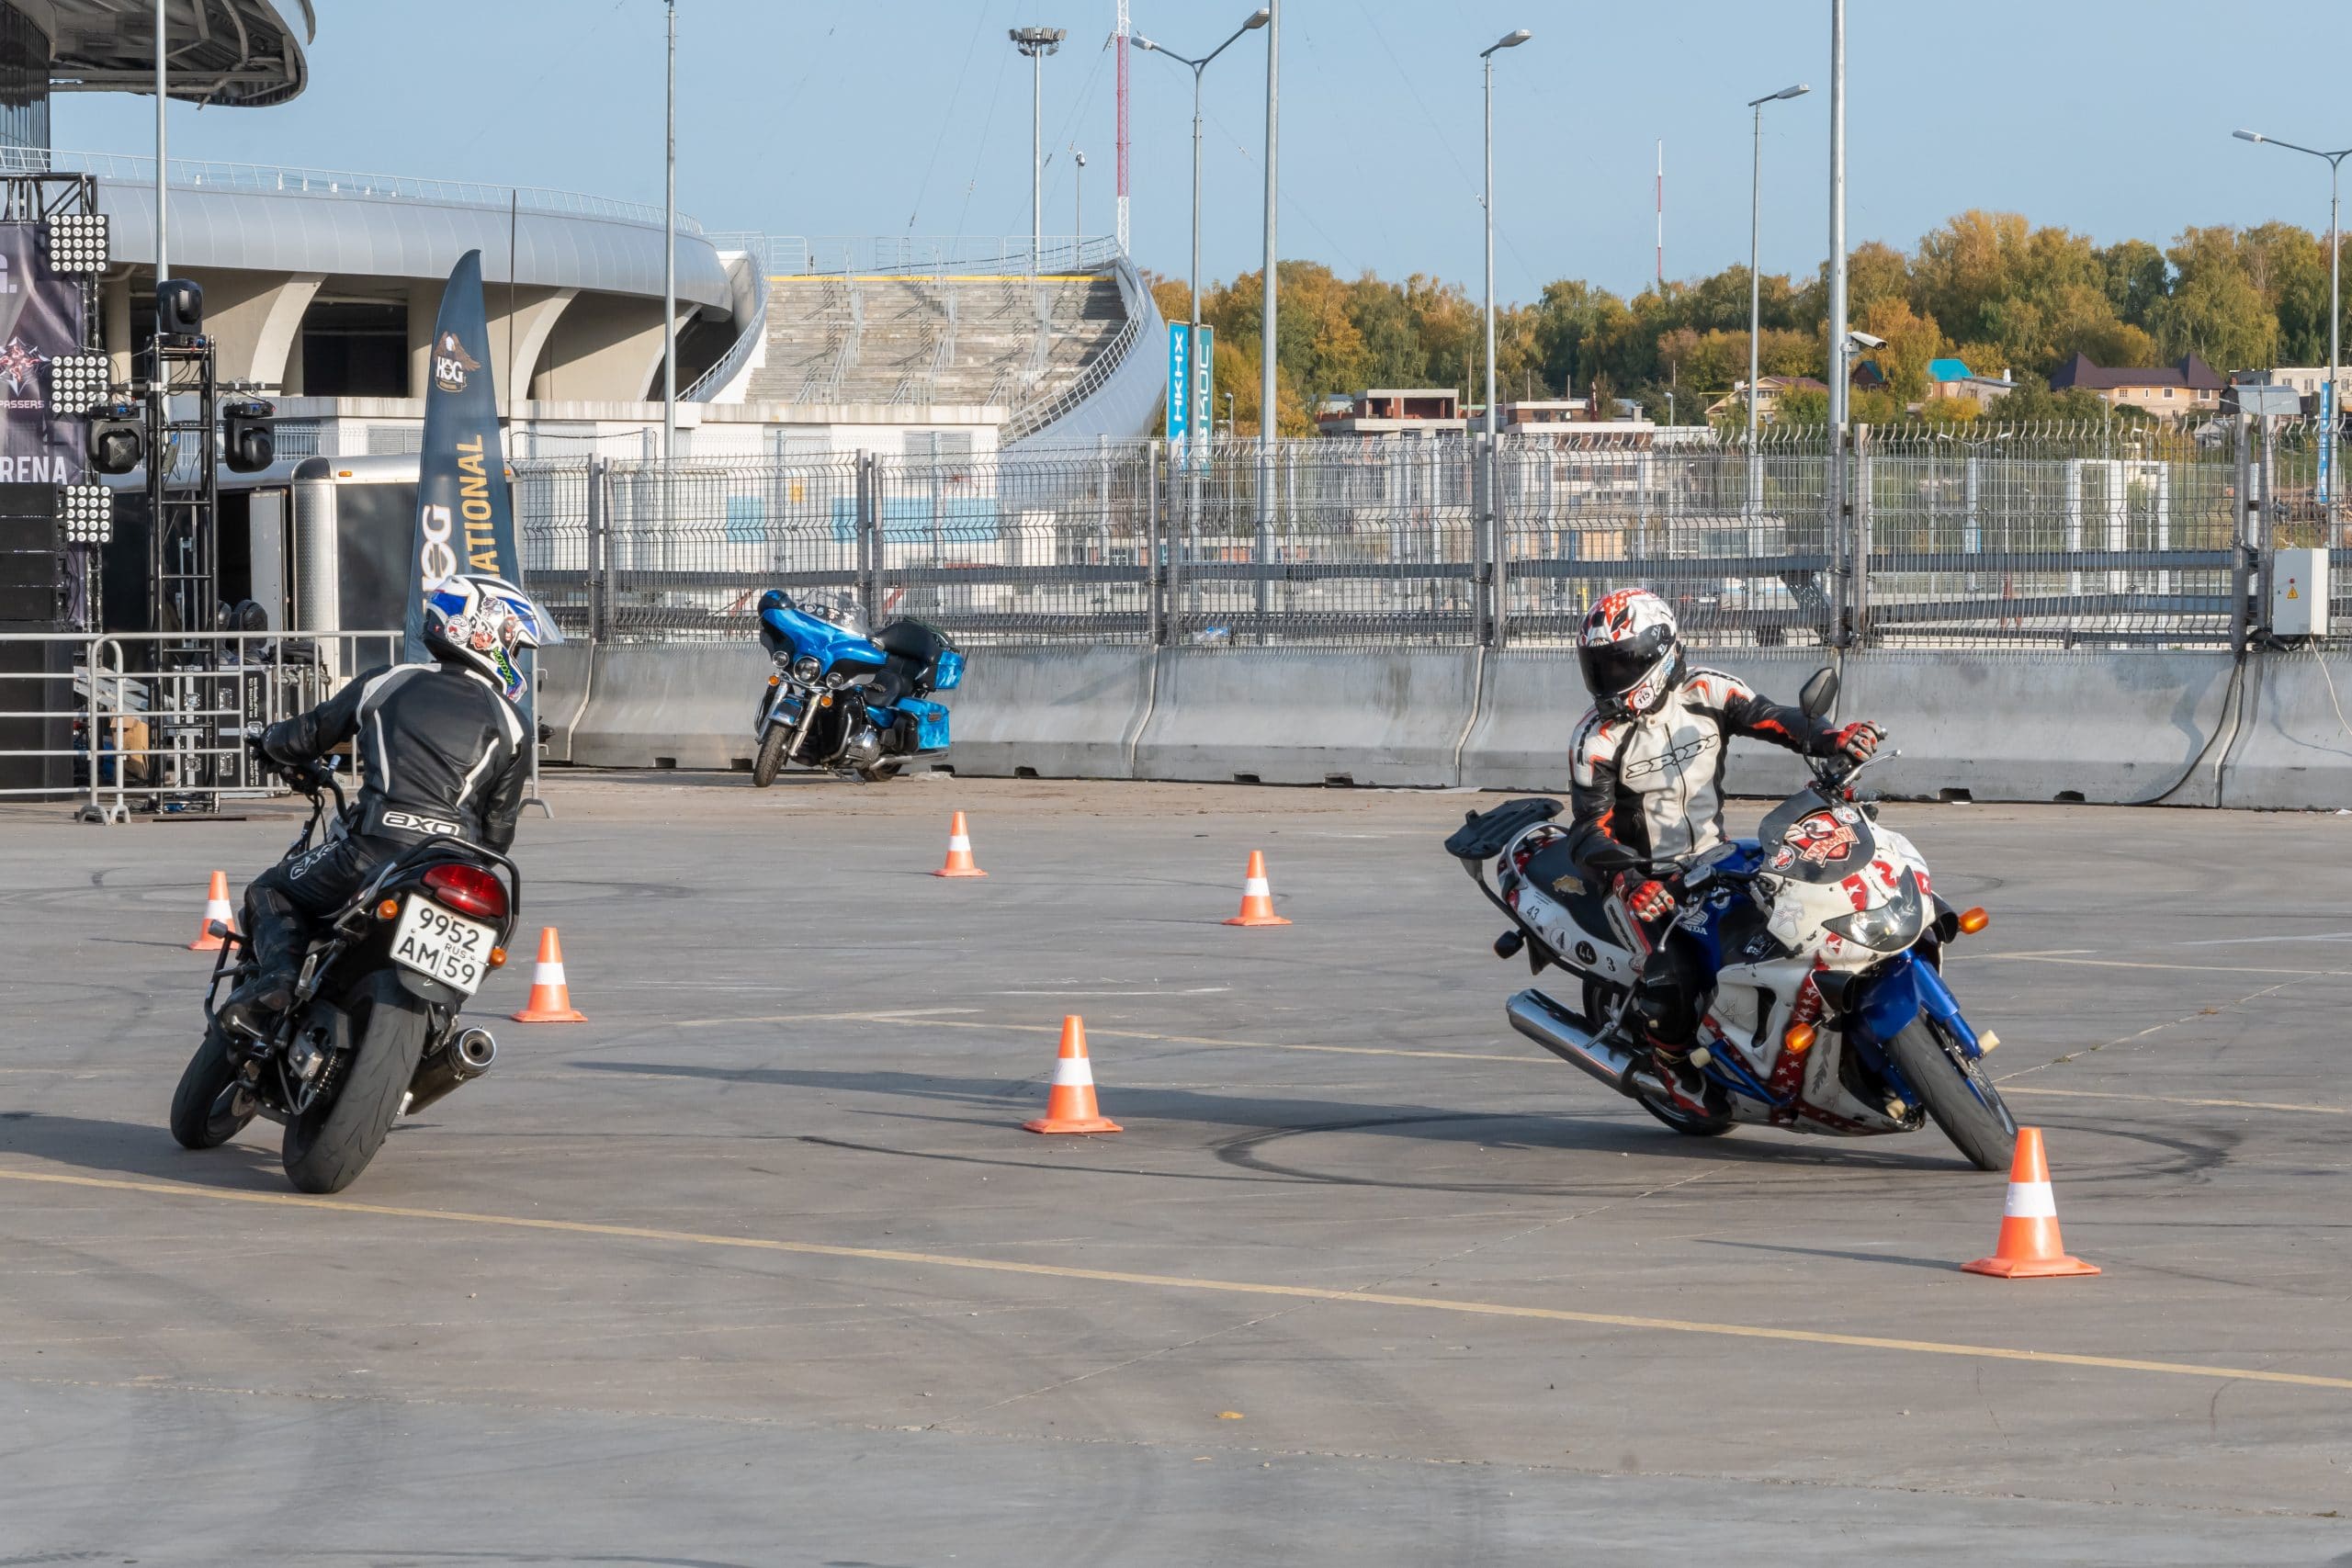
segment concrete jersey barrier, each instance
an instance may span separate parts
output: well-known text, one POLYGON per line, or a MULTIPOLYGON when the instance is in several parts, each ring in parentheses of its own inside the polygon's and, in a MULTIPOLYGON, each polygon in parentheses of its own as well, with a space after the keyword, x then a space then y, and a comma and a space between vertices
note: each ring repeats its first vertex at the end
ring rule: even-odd
POLYGON ((2245 713, 2221 775, 2220 798, 2212 804, 2236 807, 2328 810, 2352 808, 2352 727, 2346 722, 2346 698, 2352 695, 2352 660, 2299 651, 2256 653, 2245 713))
POLYGON ((1151 705, 1155 658, 1149 648, 1023 647, 984 646, 967 649, 966 674, 957 690, 938 695, 950 706, 952 743, 945 764, 958 774, 1003 777, 1127 778, 1133 745, 1151 705))
POLYGON ((1441 649, 1171 649, 1159 654, 1158 692, 1135 751, 1135 777, 1154 780, 1449 787, 1460 781, 1456 757, 1478 698, 1480 651, 1467 648, 1441 649))

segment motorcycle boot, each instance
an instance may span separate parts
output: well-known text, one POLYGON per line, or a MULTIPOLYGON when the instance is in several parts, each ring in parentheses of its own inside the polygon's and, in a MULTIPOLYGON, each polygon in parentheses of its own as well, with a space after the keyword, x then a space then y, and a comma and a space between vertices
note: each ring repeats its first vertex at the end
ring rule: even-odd
POLYGON ((217 1015, 228 1031, 266 1040, 293 1000, 300 972, 305 924, 283 898, 266 892, 248 900, 245 913, 248 953, 255 966, 254 975, 230 993, 217 1015))

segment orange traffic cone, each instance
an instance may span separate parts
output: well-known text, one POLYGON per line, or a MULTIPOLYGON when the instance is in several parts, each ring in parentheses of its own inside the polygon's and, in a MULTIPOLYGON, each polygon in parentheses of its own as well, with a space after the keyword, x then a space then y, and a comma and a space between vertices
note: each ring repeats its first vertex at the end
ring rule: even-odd
POLYGON ((1964 1270, 2007 1279, 2099 1274, 2099 1268, 2064 1253, 2041 1132, 2036 1126, 2019 1128, 2002 1222, 1994 1255, 1962 1265, 1964 1270))
POLYGON ((1247 867, 1241 907, 1238 915, 1224 921, 1225 925, 1249 927, 1289 925, 1291 921, 1274 913, 1264 858, 1261 852, 1252 850, 1247 867))
POLYGON ((941 869, 933 873, 933 876, 954 878, 972 878, 984 877, 989 874, 977 866, 973 856, 964 812, 960 810, 954 813, 945 863, 941 869))
POLYGON ((225 945, 224 939, 211 934, 210 928, 215 920, 234 931, 235 921, 229 896, 228 882, 224 872, 217 870, 211 873, 205 907, 195 940, 187 945, 189 952, 217 952, 225 945))
POLYGON ((1065 1017, 1058 1055, 1045 1117, 1023 1123, 1025 1130, 1040 1134, 1095 1134, 1122 1132, 1121 1126, 1100 1114, 1081 1017, 1073 1014, 1065 1017))
POLYGON ((567 980, 556 927, 543 927, 531 989, 525 1009, 511 1017, 516 1021, 539 1023, 587 1021, 582 1014, 573 1008, 569 998, 567 980))

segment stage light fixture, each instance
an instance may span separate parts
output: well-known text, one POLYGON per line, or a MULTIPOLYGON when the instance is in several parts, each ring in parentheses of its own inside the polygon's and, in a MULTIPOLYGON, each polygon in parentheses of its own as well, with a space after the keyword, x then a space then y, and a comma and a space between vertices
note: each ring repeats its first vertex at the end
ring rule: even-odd
POLYGON ((145 431, 138 405, 119 399, 96 410, 87 438, 87 454, 91 466, 101 473, 126 474, 138 468, 145 454, 145 431))
POLYGON ((112 538, 113 492, 107 485, 97 483, 74 483, 58 486, 59 514, 65 541, 70 544, 96 546, 107 544, 112 538))
POLYGON ((48 220, 49 259, 51 269, 62 276, 91 276, 103 272, 110 262, 109 220, 104 213, 54 215, 48 220))
POLYGON ((254 472, 267 468, 274 459, 274 405, 262 400, 231 401, 223 406, 223 462, 234 472, 254 472))
POLYGON ((49 362, 51 412, 62 416, 81 416, 107 400, 110 379, 110 359, 106 354, 59 355, 49 362))
POLYGON ((202 288, 195 282, 187 279, 166 279, 156 284, 157 330, 162 336, 175 338, 193 338, 202 335, 204 310, 202 288))

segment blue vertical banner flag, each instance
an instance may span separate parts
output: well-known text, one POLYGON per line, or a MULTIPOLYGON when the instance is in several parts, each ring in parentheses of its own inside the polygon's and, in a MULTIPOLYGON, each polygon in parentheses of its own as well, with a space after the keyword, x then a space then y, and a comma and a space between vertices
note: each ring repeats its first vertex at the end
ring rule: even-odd
POLYGON ((422 635, 423 596, 445 579, 460 571, 492 573, 520 585, 521 572, 509 483, 502 452, 481 271, 481 253, 476 249, 461 257, 444 288, 429 352, 417 506, 402 658, 413 662, 426 660, 422 635))
POLYGON ((1166 438, 1173 445, 1182 446, 1187 443, 1190 428, 1191 400, 1185 393, 1191 378, 1190 329, 1188 322, 1170 322, 1169 326, 1169 355, 1166 397, 1166 438))
POLYGON ((1190 444, 1196 466, 1206 467, 1209 461, 1216 431, 1214 395, 1214 362, 1215 331, 1213 326, 1204 322, 1193 360, 1193 381, 1195 391, 1192 426, 1200 437, 1190 444))
POLYGON ((2323 386, 2320 398, 2321 420, 2324 434, 2317 455, 2317 491, 2319 502, 2331 522, 2333 517, 2333 467, 2338 432, 2335 384, 2332 377, 2323 386))

